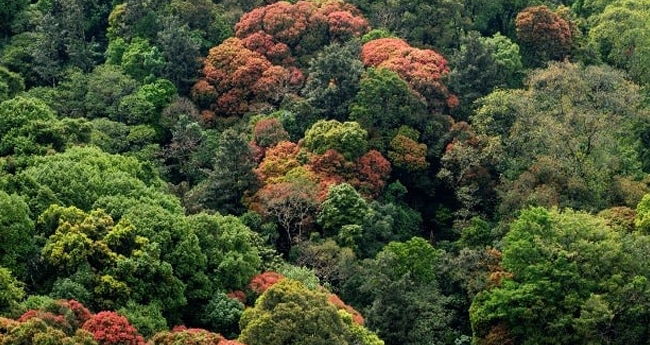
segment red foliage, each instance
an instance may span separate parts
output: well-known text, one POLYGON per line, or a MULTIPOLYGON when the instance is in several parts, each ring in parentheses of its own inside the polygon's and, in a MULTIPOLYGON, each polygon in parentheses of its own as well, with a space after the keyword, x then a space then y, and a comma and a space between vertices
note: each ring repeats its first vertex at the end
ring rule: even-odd
POLYGON ((94 315, 87 321, 83 324, 82 329, 91 332, 95 341, 102 345, 145 345, 145 340, 138 332, 136 328, 130 324, 128 320, 123 316, 111 311, 104 311, 94 315))
POLYGON ((381 153, 375 150, 371 150, 359 158, 355 164, 356 170, 356 176, 358 176, 358 180, 349 182, 363 195, 371 197, 376 197, 385 185, 386 180, 389 176, 391 171, 391 165, 389 161, 381 155, 381 153))
POLYGON ((246 303, 246 299, 247 299, 246 293, 240 290, 236 290, 227 294, 228 297, 239 301, 244 304, 246 303))
POLYGON ((43 320, 46 324, 50 326, 64 331, 65 333, 70 334, 74 332, 73 328, 63 315, 58 315, 54 313, 48 311, 38 310, 29 310, 22 315, 17 321, 21 323, 25 322, 31 319, 35 318, 43 320))
POLYGON ((442 77, 449 73, 447 62, 443 56, 431 49, 420 49, 412 47, 403 40, 396 38, 383 38, 368 42, 362 47, 361 58, 365 65, 380 68, 385 68, 396 73, 409 84, 412 89, 427 100, 431 108, 438 109, 445 107, 452 108, 458 105, 458 99, 450 93, 446 86, 442 82, 442 77))
POLYGON ((362 315, 352 307, 348 305, 341 300, 338 295, 330 293, 328 297, 329 302, 336 306, 339 309, 345 310, 347 312, 352 315, 353 322, 359 325, 364 325, 364 319, 362 315))
POLYGON ((269 288, 284 278, 284 276, 278 273, 274 272, 267 271, 260 274, 252 278, 249 284, 249 288, 253 291, 260 295, 262 294, 269 288))
POLYGON ((284 1, 280 1, 266 6, 257 8, 243 15, 240 20, 235 26, 235 35, 243 41, 245 46, 266 56, 269 60, 286 67, 293 63, 297 57, 311 54, 331 42, 339 42, 363 35, 370 29, 368 23, 354 6, 340 1, 336 1, 319 3, 307 1, 299 1, 293 4, 284 1))
POLYGON ((572 44, 572 35, 571 28, 568 22, 545 6, 529 7, 519 12, 516 18, 516 31, 517 37, 526 50, 534 51, 537 56, 542 59, 552 59, 559 60, 565 57, 568 53, 572 44))
POLYGON ((192 88, 192 98, 203 107, 225 115, 240 115, 246 112, 252 106, 258 103, 274 103, 279 101, 286 87, 292 76, 289 70, 279 66, 275 66, 264 56, 245 47, 239 39, 231 37, 218 46, 211 49, 208 55, 204 61, 203 76, 192 88))
POLYGON ((348 11, 336 11, 328 14, 327 19, 331 39, 342 42, 346 41, 354 37, 358 37, 369 31, 369 26, 367 21, 363 18, 354 15, 348 11))
POLYGON ((37 310, 30 310, 24 313, 17 321, 21 323, 29 320, 33 318, 37 318, 43 320, 47 325, 64 331, 66 334, 71 335, 84 323, 92 317, 92 313, 84 306, 76 300, 58 300, 51 304, 48 304, 37 310))
POLYGON ((260 146, 265 147, 275 146, 280 142, 289 140, 289 135, 283 127, 279 120, 275 118, 269 118, 267 119, 263 119, 257 122, 253 130, 253 134, 255 142, 260 146))
POLYGON ((150 342, 154 345, 223 345, 228 344, 226 339, 219 334, 210 332, 204 329, 192 328, 187 328, 184 326, 176 326, 170 331, 159 332, 152 337, 150 342))

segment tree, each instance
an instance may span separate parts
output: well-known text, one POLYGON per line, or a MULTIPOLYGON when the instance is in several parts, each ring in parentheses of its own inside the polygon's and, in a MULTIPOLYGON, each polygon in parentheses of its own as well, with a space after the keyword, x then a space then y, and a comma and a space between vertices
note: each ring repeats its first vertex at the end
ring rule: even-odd
POLYGON ((246 309, 240 321, 240 326, 242 330, 239 340, 249 345, 274 344, 337 344, 349 344, 349 337, 346 325, 334 306, 329 303, 325 294, 321 292, 309 290, 300 283, 289 279, 284 279, 271 287, 260 297, 253 308, 246 309))
POLYGON ((519 86, 521 82, 523 66, 522 64, 519 46, 507 37, 495 32, 494 36, 478 38, 487 49, 492 51, 492 56, 496 64, 497 70, 497 85, 504 85, 511 88, 519 86))
POLYGON ((21 0, 19 1, 14 1, 3 3, 2 9, 0 11, 0 24, 0 34, 3 38, 11 36, 11 23, 18 15, 23 9, 29 5, 29 1, 25 0, 21 0))
POLYGON ((243 41, 246 47, 265 56, 274 63, 287 67, 295 63, 299 68, 306 67, 308 62, 314 53, 328 44, 337 42, 342 43, 354 37, 359 37, 368 31, 369 27, 367 21, 361 16, 355 7, 344 2, 333 2, 317 3, 306 1, 299 1, 294 4, 287 2, 281 1, 269 5, 257 8, 243 15, 235 27, 235 36, 243 41))
POLYGON ((326 197, 321 205, 320 210, 317 216, 317 222, 323 227, 324 235, 328 237, 338 234, 342 227, 346 225, 361 225, 364 216, 369 212, 369 208, 366 202, 352 186, 346 183, 335 185, 330 187, 326 197))
POLYGON ((120 102, 124 96, 131 94, 137 87, 137 82, 129 76, 124 73, 120 67, 109 65, 102 65, 95 68, 88 79, 87 92, 85 96, 86 116, 90 118, 101 117, 109 117, 113 118, 117 117, 119 113, 118 109, 120 102))
POLYGON ((4 314, 12 311, 13 308, 16 307, 17 303, 21 301, 25 294, 23 288, 23 284, 14 277, 9 269, 0 266, 0 313, 4 314))
POLYGON ((219 146, 215 154, 214 161, 213 171, 207 179, 207 187, 203 197, 205 205, 209 208, 217 210, 225 214, 241 214, 245 210, 241 202, 245 192, 250 192, 254 190, 257 184, 257 178, 253 171, 255 164, 251 148, 243 133, 238 133, 230 128, 222 133, 219 140, 219 146))
POLYGON ((18 74, 11 71, 6 68, 7 67, 0 66, 0 102, 10 99, 25 89, 25 85, 23 77, 18 74))
POLYGON ((15 194, 10 195, 0 190, 0 236, 4 240, 0 244, 0 266, 10 270, 17 276, 23 279, 26 275, 26 264, 33 249, 34 222, 30 218, 29 208, 24 199, 15 194))
POLYGON ((264 56, 247 48, 240 39, 230 38, 212 49, 204 61, 203 76, 192 88, 192 97, 203 107, 227 116, 238 116, 265 104, 274 105, 279 104, 290 81, 290 72, 283 67, 273 64, 264 56))
POLYGON ((648 52, 650 47, 648 38, 650 34, 650 27, 648 23, 648 8, 650 8, 650 2, 646 1, 622 1, 602 2, 602 11, 595 11, 591 18, 593 24, 589 32, 589 41, 595 45, 603 60, 627 71, 634 80, 645 85, 650 81, 650 71, 648 67, 648 52))
POLYGON ((545 6, 536 6, 526 8, 517 14, 516 21, 516 27, 517 37, 523 48, 523 54, 529 65, 534 66, 540 66, 545 62, 549 60, 562 60, 568 53, 572 45, 572 33, 568 22, 545 6))
POLYGON ((428 116, 425 103, 408 85, 398 74, 385 68, 368 68, 360 80, 359 90, 350 104, 349 111, 350 119, 359 123, 369 134, 369 146, 376 149, 385 154, 390 142, 395 137, 395 132, 400 126, 405 125, 423 130, 428 116), (385 101, 376 102, 380 99, 385 101))
MULTIPOLYGON (((160 76, 169 80, 173 83, 182 95, 189 95, 189 91, 191 87, 196 81, 197 71, 201 68, 199 46, 194 40, 187 24, 183 25, 171 17, 162 21, 163 28, 158 33, 156 39, 157 46, 161 47, 161 54, 164 62, 161 67, 160 76)), ((191 25, 193 21, 186 22, 191 25)))
POLYGON ((473 102, 477 99, 491 92, 493 88, 500 85, 500 81, 498 77, 498 65, 494 58, 494 54, 492 46, 486 44, 482 41, 479 33, 473 31, 462 37, 459 50, 451 56, 450 61, 452 68, 448 76, 448 84, 451 92, 455 94, 459 95, 459 106, 454 111, 455 119, 461 121, 467 120, 473 106, 473 102))
MULTIPOLYGON (((360 278, 358 285, 351 291, 367 306, 366 319, 369 328, 377 329, 377 334, 389 344, 424 344, 452 342, 457 336, 456 331, 450 327, 454 314, 448 307, 450 299, 441 293, 436 276, 436 268, 441 252, 435 249, 422 238, 414 237, 406 242, 391 242, 378 253, 375 259, 365 261, 356 279, 360 278)), ((354 277, 348 281, 348 288, 356 282, 354 277)))
POLYGON ((63 151, 68 143, 83 143, 89 141, 90 128, 85 121, 72 119, 58 120, 51 108, 39 99, 21 96, 0 103, 0 156, 42 154, 50 150, 63 151))
POLYGON ((316 154, 324 154, 328 149, 333 149, 340 153, 348 160, 354 160, 363 155, 366 151, 366 142, 367 132, 363 129, 355 122, 347 122, 341 123, 335 120, 326 121, 322 119, 313 125, 305 134, 304 147, 316 154))
POLYGON ((289 142, 289 135, 279 120, 275 118, 266 118, 258 121, 253 128, 253 137, 256 144, 261 147, 266 148, 275 146, 281 142, 289 142))
POLYGON ((357 5, 368 18, 373 28, 382 28, 418 46, 435 47, 443 50, 455 48, 462 31, 469 25, 462 16, 463 2, 453 1, 389 1, 385 0, 379 1, 354 0, 350 2, 357 5))
POLYGON ((364 43, 361 53, 361 59, 366 67, 385 68, 396 73, 408 83, 410 87, 426 100, 428 109, 438 111, 454 108, 458 103, 458 99, 452 94, 442 82, 442 78, 449 72, 445 58, 434 50, 426 49, 420 49, 412 47, 405 41, 397 38, 382 38, 364 43))
POLYGON ((541 208, 532 208, 522 212, 518 219, 512 224, 506 236, 502 262, 503 269, 510 274, 496 286, 479 293, 472 303, 470 314, 475 339, 487 344, 488 337, 501 327, 516 343, 527 344, 588 343, 576 330, 580 327, 579 315, 585 316, 589 309, 595 312, 593 304, 598 301, 597 295, 608 293, 610 284, 614 281, 624 284, 619 269, 624 262, 621 235, 606 226, 603 220, 589 214, 567 210, 563 212, 541 208))
POLYGON ((144 164, 133 158, 108 154, 94 147, 73 147, 62 153, 34 159, 31 165, 15 176, 17 187, 21 194, 27 197, 28 203, 33 214, 41 214, 51 203, 67 206, 73 205, 88 212, 96 206, 109 210, 113 216, 118 216, 127 213, 132 209, 147 204, 159 205, 164 209, 182 213, 179 200, 161 191, 164 184, 155 171, 148 164, 144 164))
POLYGON ((221 334, 224 334, 230 338, 236 336, 239 330, 239 321, 245 306, 239 301, 229 297, 224 293, 217 293, 204 308, 202 322, 208 326, 208 328, 216 331, 221 334))
POLYGON ((83 324, 82 329, 92 333, 95 340, 101 345, 145 345, 145 340, 138 332, 128 321, 125 317, 113 312, 104 311, 94 315, 87 321, 83 324))
POLYGON ((314 107, 326 118, 342 121, 347 119, 348 109, 351 100, 357 92, 359 87, 359 80, 363 71, 363 64, 359 59, 359 47, 357 42, 352 42, 342 46, 336 43, 326 47, 311 60, 306 84, 302 92, 314 107))
POLYGON ((643 132, 648 114, 642 109, 637 86, 624 79, 620 73, 604 67, 582 67, 568 63, 555 63, 530 75, 526 91, 497 91, 483 99, 481 105, 472 120, 478 135, 498 136, 503 155, 496 155, 498 171, 506 177, 503 190, 501 212, 508 214, 526 204, 535 204, 536 200, 549 200, 544 205, 556 205, 581 209, 600 210, 618 202, 608 190, 613 190, 616 176, 638 179, 642 167, 639 159, 645 150, 641 140, 629 138, 631 133, 643 132))
POLYGON ((317 207, 316 194, 316 185, 308 179, 299 177, 293 180, 266 185, 257 192, 259 200, 262 214, 276 221, 280 225, 284 231, 285 238, 290 245, 293 241, 300 241, 304 230, 309 227, 312 220, 311 217, 317 207))

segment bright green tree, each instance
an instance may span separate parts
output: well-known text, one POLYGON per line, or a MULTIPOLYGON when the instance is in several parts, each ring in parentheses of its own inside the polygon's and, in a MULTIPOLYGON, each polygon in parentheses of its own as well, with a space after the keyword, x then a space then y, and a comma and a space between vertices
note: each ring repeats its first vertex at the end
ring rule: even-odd
POLYGON ((470 307, 470 316, 475 339, 480 343, 489 344, 487 339, 505 331, 517 344, 588 344, 576 330, 579 326, 578 316, 585 317, 589 309, 594 313, 598 299, 595 295, 608 293, 613 284, 622 284, 621 270, 624 257, 621 236, 606 225, 603 219, 582 212, 550 210, 542 208, 532 208, 522 212, 518 219, 512 224, 504 240, 502 266, 506 273, 494 287, 478 294, 470 307))
POLYGON ((324 154, 328 149, 333 149, 344 156, 348 160, 354 160, 358 158, 367 151, 367 131, 361 128, 357 122, 346 122, 342 123, 335 120, 320 120, 305 132, 304 147, 316 154, 324 154))
POLYGON ((336 185, 332 185, 329 189, 324 201, 321 205, 320 210, 317 216, 317 221, 323 228, 325 236, 330 236, 338 234, 342 227, 346 225, 361 225, 365 216, 371 211, 365 200, 360 195, 352 186, 346 183, 336 185))
POLYGON ((242 330, 239 340, 249 345, 291 345, 295 344, 312 345, 339 344, 343 345, 350 344, 349 330, 334 306, 328 302, 327 295, 321 292, 310 290, 299 282, 289 279, 284 279, 267 289, 258 300, 253 308, 246 309, 240 321, 240 326, 242 330))
POLYGON ((0 265, 12 271, 14 275, 23 278, 26 273, 26 267, 33 244, 34 222, 31 220, 28 206, 22 198, 15 194, 10 195, 0 190, 0 236, 3 240, 0 244, 0 265))

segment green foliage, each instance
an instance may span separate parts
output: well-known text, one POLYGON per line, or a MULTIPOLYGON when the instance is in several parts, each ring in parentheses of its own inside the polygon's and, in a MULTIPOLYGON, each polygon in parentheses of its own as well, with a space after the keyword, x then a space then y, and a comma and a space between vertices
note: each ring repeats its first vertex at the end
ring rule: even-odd
POLYGON ((367 151, 367 131, 361 128, 357 122, 346 122, 342 123, 335 120, 320 120, 314 124, 311 128, 306 131, 304 141, 304 147, 316 154, 323 154, 328 150, 333 149, 344 156, 348 160, 355 160, 367 151))
POLYGON ((7 100, 12 98, 25 89, 25 84, 23 78, 20 74, 15 73, 0 65, 0 102, 7 100))
POLYGON ((86 116, 90 118, 101 117, 119 118, 119 113, 118 108, 123 97, 132 93, 137 87, 137 82, 129 76, 124 73, 120 67, 112 65, 101 65, 94 69, 88 78, 87 91, 85 96, 86 116))
POLYGON ((346 290, 357 284, 349 293, 357 295, 356 299, 367 305, 366 318, 369 327, 377 330, 378 335, 389 344, 399 343, 414 344, 448 343, 457 337, 456 331, 450 327, 455 313, 449 308, 450 298, 442 294, 438 285, 436 272, 441 252, 435 249, 422 238, 415 237, 407 242, 391 242, 372 260, 365 261, 358 275, 349 280, 346 290), (356 278, 361 280, 355 283, 356 278))
POLYGON ((342 46, 336 43, 326 47, 310 62, 309 73, 306 84, 302 92, 313 106, 324 118, 344 121, 347 117, 349 104, 359 88, 359 80, 363 71, 363 63, 359 60, 360 47, 357 41, 342 46))
POLYGON ((0 266, 0 314, 5 314, 11 311, 23 298, 25 294, 23 288, 23 284, 14 277, 9 269, 0 266))
POLYGON ((490 37, 481 37, 480 39, 483 45, 491 49, 493 58, 497 66, 497 72, 499 81, 503 82, 507 87, 517 87, 520 85, 523 74, 523 66, 518 45, 507 37, 500 34, 500 33, 496 33, 490 37))
POLYGON ((636 208, 636 215, 634 220, 634 224, 635 228, 645 234, 650 234, 650 194, 646 194, 639 203, 636 208))
POLYGON ((426 104, 416 96, 406 83, 396 73, 383 68, 378 69, 369 68, 361 78, 359 91, 350 105, 350 119, 356 121, 370 133, 370 144, 384 153, 390 141, 394 136, 394 131, 402 125, 408 125, 415 128, 422 128, 424 119, 426 115, 426 104))
POLYGON ((147 305, 141 305, 130 301, 123 307, 119 309, 119 313, 127 318, 130 324, 132 324, 145 338, 149 338, 156 333, 167 329, 168 327, 167 322, 163 316, 161 308, 158 304, 154 303, 147 305))
POLYGON ((232 338, 237 336, 239 329, 239 321, 244 309, 244 305, 237 300, 229 297, 224 292, 219 292, 214 295, 203 309, 201 319, 202 323, 206 325, 207 328, 228 338, 232 338))
POLYGON ((244 192, 253 190, 257 183, 257 178, 253 171, 255 164, 252 150, 244 133, 238 133, 232 129, 228 129, 221 134, 218 144, 219 146, 214 155, 214 163, 213 170, 207 179, 206 186, 201 195, 202 203, 206 208, 216 210, 225 214, 241 214, 244 210, 242 203, 244 192))
POLYGON ((646 127, 648 113, 641 108, 641 100, 638 87, 623 78, 620 73, 606 67, 582 67, 574 64, 563 63, 550 65, 545 69, 534 72, 529 78, 527 90, 497 91, 481 100, 481 106, 473 118, 478 134, 497 136, 502 154, 495 157, 494 165, 511 183, 505 182, 503 191, 501 209, 503 213, 510 214, 525 204, 554 205, 593 210, 600 210, 618 202, 609 191, 614 188, 613 184, 617 176, 638 179, 641 175, 640 155, 646 151, 639 138, 629 134, 646 127), (590 96, 596 92, 598 97, 590 96))
POLYGON ((300 283, 290 279, 284 279, 267 289, 258 300, 253 308, 246 309, 240 321, 240 326, 242 330, 239 340, 249 345, 276 344, 311 344, 315 345, 336 343, 344 345, 350 343, 347 327, 335 307, 328 302, 327 297, 324 293, 310 290, 300 283))
POLYGON ((89 127, 83 121, 67 120, 57 120, 53 111, 41 99, 17 97, 0 103, 0 156, 11 155, 21 155, 42 154, 51 149, 57 151, 63 151, 69 142, 75 142, 80 143, 88 140, 89 127))
POLYGON ((480 34, 472 31, 460 39, 460 48, 450 59, 450 63, 453 67, 448 75, 450 91, 459 96, 460 105, 454 109, 454 115, 457 120, 466 120, 471 112, 473 102, 477 99, 489 93, 497 86, 502 86, 502 82, 498 77, 498 66, 494 56, 493 47, 482 42, 480 34))
POLYGON ((363 218, 371 211, 366 202, 352 186, 344 182, 343 184, 333 185, 329 188, 328 192, 317 216, 317 222, 323 227, 324 235, 328 237, 336 235, 344 225, 361 225, 363 222, 363 218))
POLYGON ((87 290, 85 286, 78 282, 69 278, 59 278, 54 282, 50 296, 55 299, 64 299, 68 300, 73 299, 85 305, 91 305, 92 301, 92 296, 91 292, 87 290))
POLYGON ((383 0, 379 1, 353 0, 349 2, 359 7, 362 12, 367 16, 372 27, 386 30, 419 46, 433 46, 443 50, 454 46, 458 40, 461 32, 467 26, 467 22, 462 18, 463 2, 457 1, 395 1, 383 0))
POLYGON ((604 9, 601 13, 596 12, 590 19, 593 23, 589 33, 590 42, 595 45, 603 60, 627 71, 633 79, 642 84, 647 85, 650 80, 650 72, 648 59, 650 55, 650 19, 649 14, 650 2, 645 0, 639 1, 620 0, 607 3, 604 9))
POLYGON ((2 240, 0 243, 0 265, 12 271, 14 275, 22 279, 26 276, 26 264, 33 249, 34 222, 31 220, 28 206, 22 198, 14 194, 10 195, 0 190, 0 237, 2 240))
POLYGON ((163 183, 151 167, 132 158, 107 154, 94 147, 74 147, 63 153, 34 159, 33 164, 15 177, 17 186, 28 198, 28 203, 35 214, 39 214, 51 204, 74 205, 83 210, 90 210, 96 206, 109 207, 113 215, 126 213, 130 207, 135 207, 139 204, 151 204, 160 205, 165 209, 180 212, 179 200, 161 191, 163 183))
POLYGON ((577 318, 582 309, 582 317, 587 317, 588 310, 594 311, 596 300, 589 296, 608 292, 612 284, 621 284, 620 266, 623 262, 624 253, 620 235, 607 227, 602 219, 584 213, 567 210, 562 212, 540 208, 532 208, 523 212, 512 225, 504 240, 503 268, 508 273, 494 288, 481 292, 474 300, 469 313, 475 336, 480 339, 488 336, 501 321, 507 331, 520 344, 535 344, 582 343, 581 335, 575 332, 577 318))

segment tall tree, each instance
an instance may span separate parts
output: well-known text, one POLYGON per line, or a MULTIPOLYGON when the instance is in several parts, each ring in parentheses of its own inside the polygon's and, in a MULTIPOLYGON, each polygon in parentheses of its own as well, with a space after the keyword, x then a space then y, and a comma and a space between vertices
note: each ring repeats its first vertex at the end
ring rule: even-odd
POLYGON ((222 133, 219 142, 219 146, 215 154, 213 170, 207 180, 207 187, 205 190, 204 200, 207 207, 218 211, 224 214, 241 214, 246 210, 241 201, 245 192, 252 192, 257 186, 257 177, 253 171, 255 163, 250 144, 243 133, 238 133, 232 129, 228 129, 222 133))
POLYGON ((302 92, 324 118, 334 119, 341 121, 347 119, 348 106, 359 88, 359 82, 363 69, 363 64, 358 57, 360 49, 357 42, 354 41, 343 46, 336 43, 325 47, 315 58, 310 61, 309 73, 306 84, 302 92))

